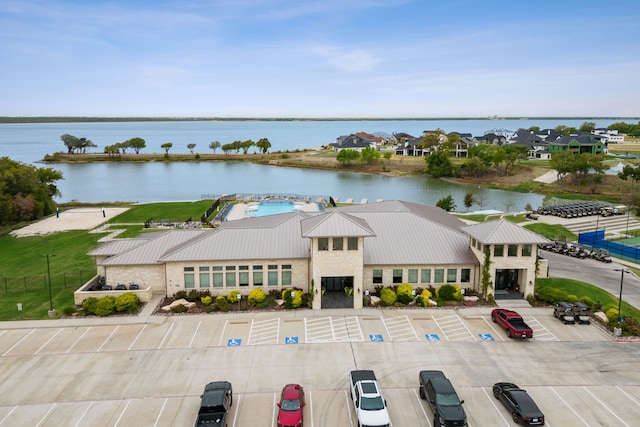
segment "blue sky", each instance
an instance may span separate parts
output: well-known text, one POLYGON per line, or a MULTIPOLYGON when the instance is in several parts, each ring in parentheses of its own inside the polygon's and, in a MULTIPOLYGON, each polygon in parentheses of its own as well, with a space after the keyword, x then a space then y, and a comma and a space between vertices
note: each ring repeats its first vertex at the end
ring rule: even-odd
POLYGON ((380 117, 590 116, 635 117, 640 116, 640 3, 636 0, 603 1, 587 0, 482 0, 162 0, 92 1, 70 0, 0 0, 0 116, 157 116, 256 117, 380 117))

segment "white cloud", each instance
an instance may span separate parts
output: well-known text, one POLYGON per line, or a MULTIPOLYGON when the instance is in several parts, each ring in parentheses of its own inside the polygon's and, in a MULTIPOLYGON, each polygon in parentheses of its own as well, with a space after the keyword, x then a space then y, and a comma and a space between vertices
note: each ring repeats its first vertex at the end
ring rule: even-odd
POLYGON ((325 63, 331 67, 344 72, 351 73, 359 73, 371 71, 376 68, 382 60, 373 53, 364 49, 347 49, 335 46, 321 45, 314 45, 307 49, 307 52, 322 58, 325 63))

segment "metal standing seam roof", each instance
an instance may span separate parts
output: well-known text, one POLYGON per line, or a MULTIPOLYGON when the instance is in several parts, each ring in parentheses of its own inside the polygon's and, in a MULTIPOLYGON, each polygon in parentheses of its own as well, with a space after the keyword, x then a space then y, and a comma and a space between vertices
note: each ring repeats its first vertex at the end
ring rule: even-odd
POLYGON ((331 211, 323 215, 318 215, 305 219, 300 222, 302 237, 310 238, 321 237, 341 236, 346 237, 364 237, 375 236, 374 230, 370 227, 368 223, 359 217, 347 214, 340 211, 331 211))
POLYGON ((551 241, 531 231, 510 222, 504 219, 494 221, 486 222, 463 227, 462 230, 467 233, 472 237, 484 244, 543 244, 551 241))
POLYGON ((127 239, 116 239, 109 242, 100 246, 92 251, 87 254, 93 256, 112 256, 117 255, 149 242, 151 239, 141 238, 129 238, 127 239))
POLYGON ((145 244, 139 245, 129 250, 103 260, 99 265, 107 266, 110 265, 136 265, 159 264, 161 256, 168 251, 176 248, 188 241, 192 239, 197 239, 207 234, 215 233, 218 230, 174 230, 168 231, 149 241, 145 244))

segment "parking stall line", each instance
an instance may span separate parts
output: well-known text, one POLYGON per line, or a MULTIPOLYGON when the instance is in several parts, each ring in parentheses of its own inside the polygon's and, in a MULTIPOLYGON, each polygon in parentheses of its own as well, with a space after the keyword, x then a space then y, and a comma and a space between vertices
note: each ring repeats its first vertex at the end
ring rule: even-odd
POLYGON ((424 409, 424 405, 422 403, 422 399, 420 398, 418 393, 414 387, 412 390, 418 402, 418 404, 423 415, 429 426, 429 427, 433 427, 429 419, 428 415, 424 409))
POLYGON ((116 421, 114 425, 114 427, 117 427, 122 419, 129 406, 131 402, 131 400, 128 400, 125 406, 121 412, 121 413, 116 421))
POLYGON ((309 392, 308 404, 309 404, 311 427, 314 427, 313 407, 313 405, 312 393, 310 392, 309 392))
POLYGON ((64 330, 61 327, 57 332, 42 345, 34 354, 35 355, 36 355, 45 347, 57 336, 64 330))
POLYGON ((248 345, 269 344, 277 344, 279 338, 280 318, 273 319, 268 319, 257 321, 252 319, 248 341, 248 345))
POLYGON ((218 345, 219 346, 223 345, 222 344, 222 340, 224 339, 226 328, 228 323, 228 319, 227 321, 226 319, 223 328, 222 333, 219 340, 218 345))
POLYGON ((143 327, 138 333, 130 345, 127 349, 129 352, 135 344, 146 328, 148 324, 144 324, 143 327))
POLYGON ((340 339, 344 341, 345 339, 350 341, 353 340, 362 341, 364 340, 362 331, 359 320, 357 316, 352 316, 350 317, 345 317, 344 322, 346 330, 346 337, 340 339))
POLYGON ((154 426, 155 427, 157 427, 159 422, 161 418, 168 401, 168 398, 165 398, 162 406, 155 421, 154 426))
POLYGON ((118 325, 105 340, 102 344, 96 351, 96 352, 100 352, 103 348, 118 330, 119 330, 120 326, 121 325, 118 325))
POLYGON ((620 417, 618 417, 614 411, 613 411, 598 398, 585 386, 583 386, 583 389, 590 395, 606 410, 617 419, 625 426, 629 427, 629 425, 623 421, 620 417))
POLYGON ((571 405, 569 405, 567 401, 564 399, 562 397, 553 387, 549 387, 554 394, 566 405, 575 416, 587 426, 590 427, 590 424, 589 424, 573 409, 571 405))
POLYGON ((546 341, 559 341, 559 339, 539 322, 538 320, 533 317, 526 317, 525 322, 533 329, 533 335, 535 340, 546 341))
POLYGON ((155 348, 157 349, 161 349, 168 338, 172 330, 175 325, 175 323, 171 323, 168 329, 165 333, 161 341, 157 347, 155 348))
POLYGON ((84 331, 86 332, 82 333, 80 337, 76 339, 72 345, 65 351, 65 354, 68 354, 78 342, 80 342, 84 337, 92 328, 93 327, 89 327, 84 331))
POLYGON ((309 318, 305 317, 305 342, 310 343, 321 341, 325 342, 332 341, 334 337, 332 322, 330 317, 314 318, 309 318))
POLYGON ((498 338, 502 341, 506 341, 505 340, 502 335, 498 331, 495 327, 492 321, 487 320, 487 318, 483 317, 484 322, 491 328, 494 333, 494 339, 498 338))
POLYGON ((17 408, 17 406, 14 406, 5 417, 1 420, 0 421, 0 425, 4 424, 4 423, 13 413, 17 408))
POLYGON ((351 397, 350 399, 349 393, 345 389, 344 393, 347 409, 348 407, 349 423, 350 427, 353 427, 353 423, 352 412, 351 410, 352 404, 350 401, 351 397))
POLYGON ((619 386, 614 387, 617 389, 630 400, 635 404, 638 406, 640 406, 640 402, 635 398, 625 391, 619 386))
POLYGON ((52 412, 58 405, 58 403, 54 403, 49 409, 47 412, 41 419, 36 426, 37 427, 41 426, 47 419, 52 412))
POLYGON ((482 387, 482 390, 486 396, 490 403, 496 411, 507 427, 510 427, 510 423, 505 418, 502 414, 500 410, 496 405, 494 401, 495 398, 492 393, 491 395, 487 392, 486 388, 482 387))
POLYGON ((276 412, 277 396, 276 398, 277 394, 275 392, 273 398, 272 412, 271 423, 271 427, 274 427, 274 425, 276 418, 276 412))
POLYGON ((94 402, 93 401, 89 403, 89 404, 76 423, 75 425, 74 423, 74 427, 79 427, 79 426, 84 424, 83 421, 83 419, 88 412, 91 408, 92 407, 94 402))
POLYGON ((386 318, 382 318, 383 323, 391 340, 394 341, 418 341, 418 337, 407 315, 384 319, 386 318))
POLYGON ((237 400, 235 413, 234 416, 234 420, 232 426, 235 427, 237 423, 238 417, 238 413, 241 402, 242 395, 239 395, 237 400))
POLYGON ((443 333, 447 340, 451 341, 455 341, 462 340, 466 338, 470 338, 475 341, 475 339, 460 317, 456 315, 450 315, 438 319, 434 318, 440 329, 443 333))
POLYGON ((202 322, 203 321, 199 321, 190 341, 188 345, 188 348, 191 348, 194 341, 197 335, 202 322))
POLYGON ((32 329, 28 334, 23 337, 18 341, 11 347, 2 354, 2 356, 5 356, 12 350, 20 344, 25 340, 33 333, 35 332, 35 329, 32 329))

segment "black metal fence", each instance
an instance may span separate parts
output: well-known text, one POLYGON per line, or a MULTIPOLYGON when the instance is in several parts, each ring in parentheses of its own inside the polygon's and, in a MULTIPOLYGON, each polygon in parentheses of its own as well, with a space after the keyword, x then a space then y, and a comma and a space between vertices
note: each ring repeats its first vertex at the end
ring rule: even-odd
MULTIPOLYGON (((45 273, 44 275, 15 277, 0 277, 0 294, 43 291, 41 290, 48 290, 49 280, 49 276, 45 273)), ((95 270, 91 271, 66 272, 61 274, 51 274, 50 278, 52 290, 57 289, 78 288, 85 284, 90 279, 96 275, 95 270)))

